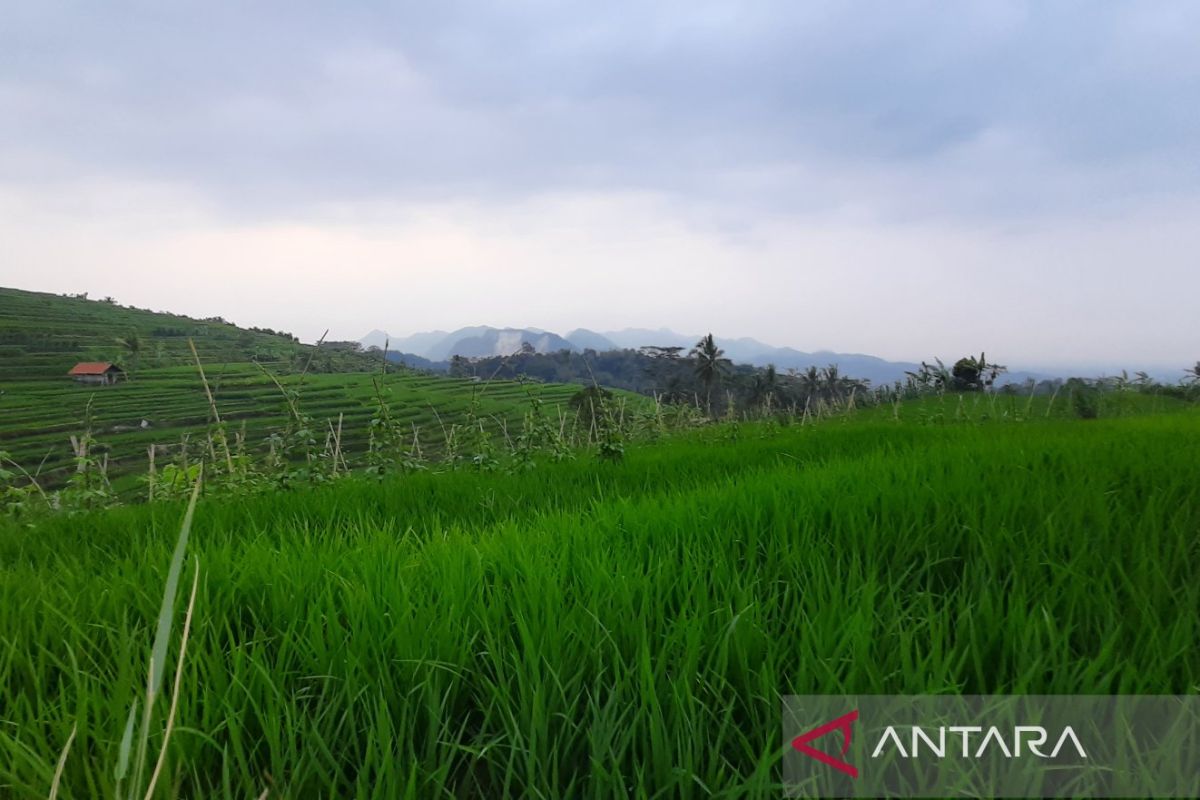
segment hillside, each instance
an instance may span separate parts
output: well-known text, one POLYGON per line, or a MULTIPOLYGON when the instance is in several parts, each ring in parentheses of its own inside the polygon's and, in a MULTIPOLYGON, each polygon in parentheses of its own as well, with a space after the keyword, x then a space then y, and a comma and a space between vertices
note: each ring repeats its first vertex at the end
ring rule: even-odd
MULTIPOLYGON (((78 361, 113 361, 135 375, 140 369, 193 363, 187 339, 193 339, 205 360, 212 363, 267 361, 289 369, 306 362, 315 350, 286 332, 240 327, 219 318, 205 319, 129 307, 102 300, 0 288, 0 363, 4 363, 0 383, 34 379, 62 377, 78 361)), ((313 371, 359 370, 370 368, 371 361, 364 356, 328 348, 312 364, 313 371)))
POLYGON ((123 476, 145 471, 151 444, 163 458, 177 456, 184 447, 201 452, 211 411, 187 341, 192 339, 207 373, 218 411, 231 433, 251 451, 267 448, 267 438, 285 427, 289 407, 272 376, 288 391, 301 390, 300 408, 319 425, 318 439, 341 420, 343 450, 359 455, 366 446, 369 420, 379 411, 378 379, 393 420, 423 432, 426 452, 437 453, 443 426, 458 423, 478 393, 476 413, 494 428, 522 418, 531 392, 554 406, 565 402, 579 387, 493 383, 485 387, 474 381, 400 371, 380 375, 381 360, 332 343, 319 348, 301 344, 285 333, 240 328, 228 323, 128 308, 106 302, 0 288, 0 451, 51 487, 70 476, 76 458, 69 438, 82 436, 90 421, 94 455, 107 463, 109 476, 120 489, 134 489, 123 476), (130 371, 130 379, 113 386, 79 386, 65 374, 81 360, 116 361, 130 371), (137 339, 136 351, 115 341, 137 339))
POLYGON ((614 350, 619 348, 615 342, 602 335, 590 330, 580 328, 568 332, 564 337, 576 348, 580 350, 590 349, 599 352, 614 350))

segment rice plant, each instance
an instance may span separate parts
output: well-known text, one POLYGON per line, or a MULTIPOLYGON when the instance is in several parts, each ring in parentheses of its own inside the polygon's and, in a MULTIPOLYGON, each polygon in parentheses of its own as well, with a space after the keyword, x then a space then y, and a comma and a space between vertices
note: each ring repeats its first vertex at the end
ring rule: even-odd
MULTIPOLYGON (((736 441, 711 427, 677 432, 652 444, 629 442, 619 464, 572 458, 526 470, 423 472, 337 482, 290 494, 200 498, 195 515, 204 532, 186 545, 204 564, 184 671, 170 688, 178 709, 155 794, 189 797, 326 796, 415 797, 770 797, 779 795, 779 695, 793 693, 1189 693, 1200 691, 1200 585, 1195 574, 1200 516, 1200 419, 1194 410, 1078 421, 1066 416, 1008 424, 967 404, 962 422, 922 424, 906 409, 899 425, 888 407, 803 426, 743 422, 736 441)), ((136 620, 161 613, 162 564, 172 563, 181 504, 160 503, 40 520, 35 530, 0 521, 0 796, 45 797, 72 726, 79 731, 60 773, 59 797, 128 797, 140 761, 146 789, 166 727, 161 707, 143 747, 143 726, 128 734, 130 697, 146 694, 146 675, 135 668, 146 634, 136 620), (130 770, 119 783, 113 770, 123 750, 130 770)))

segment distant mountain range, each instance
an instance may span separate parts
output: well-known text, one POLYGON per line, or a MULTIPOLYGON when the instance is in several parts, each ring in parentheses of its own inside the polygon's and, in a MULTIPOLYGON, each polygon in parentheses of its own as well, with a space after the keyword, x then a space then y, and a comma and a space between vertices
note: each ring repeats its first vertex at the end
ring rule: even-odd
MULTIPOLYGON (((635 349, 645 346, 680 347, 690 349, 700 338, 700 334, 681 334, 665 328, 656 330, 631 328, 618 331, 597 332, 585 329, 574 329, 564 336, 534 328, 496 328, 488 326, 472 326, 450 332, 436 331, 422 332, 403 337, 392 337, 382 330, 374 330, 359 341, 366 347, 384 347, 385 343, 395 359, 415 366, 437 368, 455 355, 471 358, 510 355, 528 343, 537 353, 592 350, 599 352, 626 348, 635 349)), ((716 338, 717 343, 733 362, 763 366, 770 364, 781 370, 809 368, 837 364, 844 374, 869 380, 876 385, 903 379, 906 371, 919 369, 919 363, 888 361, 871 355, 828 351, 806 352, 787 347, 776 347, 751 338, 716 338)))
POLYGON ((524 344, 530 344, 538 354, 568 350, 576 351, 584 348, 556 334, 531 328, 520 329, 508 328, 499 329, 487 326, 471 326, 451 332, 439 331, 423 332, 404 337, 392 337, 384 331, 374 330, 359 341, 365 347, 385 347, 392 352, 410 354, 434 362, 446 361, 455 355, 472 358, 510 355, 519 351, 524 344))
MULTIPOLYGON (((359 341, 365 347, 383 347, 387 341, 391 360, 417 368, 445 371, 453 355, 476 358, 508 355, 517 352, 526 341, 540 354, 566 349, 575 352, 590 350, 601 352, 617 349, 637 349, 644 346, 683 347, 686 354, 700 338, 700 334, 681 334, 669 329, 628 328, 617 331, 598 332, 581 328, 575 329, 562 336, 536 328, 496 328, 488 326, 473 326, 450 332, 438 330, 417 333, 404 337, 391 337, 383 330, 373 330, 359 341)), ((875 386, 905 379, 905 372, 918 370, 920 365, 913 362, 889 361, 871 355, 828 351, 805 352, 789 347, 776 347, 751 338, 725 338, 717 336, 715 340, 733 362, 763 367, 773 365, 780 370, 799 370, 836 364, 844 375, 871 381, 875 386)), ((1142 366, 1136 365, 1107 364, 1102 366, 1058 365, 1035 372, 1016 369, 1003 375, 997 383, 1021 384, 1030 378, 1039 381, 1073 375, 1094 377, 1120 374, 1124 368, 1131 374, 1142 366)), ((1158 367, 1146 369, 1152 378, 1171 385, 1180 379, 1180 371, 1158 367)), ((965 353, 946 353, 946 366, 965 353)))

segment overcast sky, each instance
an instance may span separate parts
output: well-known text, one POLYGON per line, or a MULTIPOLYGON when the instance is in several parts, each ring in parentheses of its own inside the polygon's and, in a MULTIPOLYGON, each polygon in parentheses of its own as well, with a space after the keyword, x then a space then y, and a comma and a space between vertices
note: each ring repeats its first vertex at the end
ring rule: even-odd
POLYGON ((290 330, 303 337, 359 338, 374 327, 398 334, 473 324, 575 328, 662 327, 907 359, 982 350, 1011 366, 1116 365, 1181 368, 1200 356, 1200 2, 1132 2, 612 2, 576 4, 530 2, 256 3, 253 11, 212 3, 65 3, 6 2, 0 17, 0 284, 44 291, 85 291, 131 304, 290 330))

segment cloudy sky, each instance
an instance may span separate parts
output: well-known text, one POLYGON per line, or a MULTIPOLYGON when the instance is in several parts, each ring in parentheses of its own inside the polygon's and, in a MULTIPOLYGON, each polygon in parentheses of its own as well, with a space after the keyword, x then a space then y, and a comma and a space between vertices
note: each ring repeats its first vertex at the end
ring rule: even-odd
POLYGON ((1200 358, 1200 6, 1194 2, 727 2, 477 2, 257 4, 67 3, 7 2, 0 17, 0 286, 111 295, 126 303, 291 330, 304 337, 358 338, 374 327, 397 334, 474 324, 575 328, 665 327, 912 360, 979 350, 1021 367, 1080 365, 1180 368, 1200 358))

